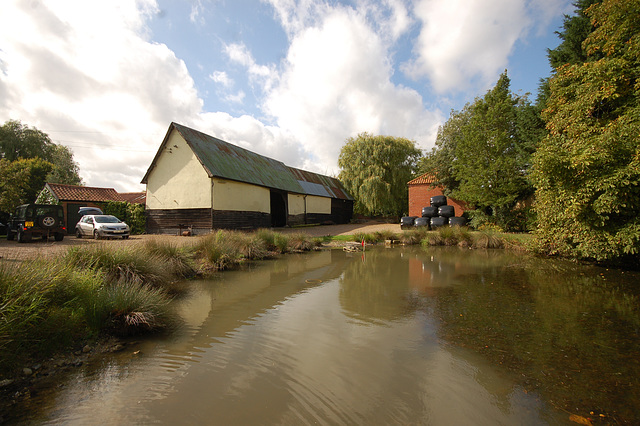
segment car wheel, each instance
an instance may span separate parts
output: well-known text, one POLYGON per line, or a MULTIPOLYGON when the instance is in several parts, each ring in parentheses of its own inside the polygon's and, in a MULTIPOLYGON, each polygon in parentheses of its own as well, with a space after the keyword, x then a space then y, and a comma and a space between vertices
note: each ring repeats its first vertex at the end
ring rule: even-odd
POLYGON ((93 235, 94 239, 99 240, 101 238, 97 230, 94 230, 94 231, 93 235))
POLYGON ((64 238, 64 234, 62 233, 56 233, 54 237, 56 242, 57 240, 58 242, 62 241, 64 238))
POLYGON ((130 237, 128 236, 123 236, 123 239, 127 239, 130 237))
POLYGON ((82 234, 79 229, 76 229, 76 234, 75 232, 76 238, 80 239, 81 237, 82 239, 82 234))

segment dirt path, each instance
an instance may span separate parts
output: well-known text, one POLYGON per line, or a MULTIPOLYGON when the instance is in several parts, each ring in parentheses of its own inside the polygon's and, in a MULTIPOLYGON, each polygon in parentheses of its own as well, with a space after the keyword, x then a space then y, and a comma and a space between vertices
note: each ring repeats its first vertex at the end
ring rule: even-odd
MULTIPOLYGON (((69 247, 84 246, 95 244, 104 244, 116 247, 139 244, 150 239, 161 239, 178 244, 190 244, 194 242, 194 238, 168 235, 135 235, 126 240, 95 240, 86 238, 78 239, 72 235, 68 235, 61 242, 37 240, 27 243, 19 243, 15 241, 8 241, 4 238, 0 238, 0 261, 20 261, 40 257, 52 257, 64 253, 69 247)), ((367 222, 360 224, 324 225, 294 228, 279 228, 275 231, 285 233, 304 233, 314 237, 345 235, 351 235, 357 233, 373 233, 377 231, 385 231, 400 232, 400 225, 377 222, 367 222)))

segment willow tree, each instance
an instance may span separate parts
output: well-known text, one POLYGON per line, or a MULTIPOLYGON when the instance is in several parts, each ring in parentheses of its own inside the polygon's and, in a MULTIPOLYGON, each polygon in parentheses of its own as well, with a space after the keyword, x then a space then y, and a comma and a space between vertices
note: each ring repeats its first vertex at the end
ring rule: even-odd
POLYGON ((340 153, 338 164, 341 170, 338 177, 354 198, 354 212, 372 216, 381 215, 402 215, 408 211, 408 192, 407 183, 413 176, 417 162, 422 154, 413 141, 407 139, 388 136, 375 136, 368 133, 362 133, 355 137, 348 138, 340 153))
POLYGON ((550 81, 550 94, 544 114, 549 132, 535 155, 533 175, 537 189, 538 235, 543 247, 550 252, 597 260, 613 260, 629 255, 637 256, 640 250, 640 60, 640 3, 636 0, 605 0, 601 3, 592 5, 586 12, 595 28, 584 42, 586 61, 578 64, 567 64, 557 69, 550 81))

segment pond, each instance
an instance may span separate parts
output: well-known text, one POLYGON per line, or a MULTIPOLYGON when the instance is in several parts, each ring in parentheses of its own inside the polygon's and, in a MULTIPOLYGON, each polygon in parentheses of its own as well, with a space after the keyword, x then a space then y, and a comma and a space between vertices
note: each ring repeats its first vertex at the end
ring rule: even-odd
POLYGON ((456 425, 637 424, 640 419, 640 321, 637 273, 535 258, 509 252, 417 247, 373 248, 361 253, 328 250, 257 263, 238 271, 224 272, 209 280, 184 283, 190 290, 175 303, 183 325, 168 336, 140 340, 122 352, 96 357, 65 378, 56 389, 35 396, 21 411, 17 422, 62 424, 138 424, 287 425, 310 424, 333 425, 456 425))

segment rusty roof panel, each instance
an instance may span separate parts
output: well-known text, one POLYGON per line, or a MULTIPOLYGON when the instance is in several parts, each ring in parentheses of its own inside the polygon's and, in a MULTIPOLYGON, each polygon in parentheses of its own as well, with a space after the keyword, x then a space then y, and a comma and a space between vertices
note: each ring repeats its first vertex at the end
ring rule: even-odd
POLYGON ((181 125, 173 123, 175 127, 191 147, 211 177, 219 177, 292 192, 303 193, 302 188, 284 163, 258 154, 181 125))

